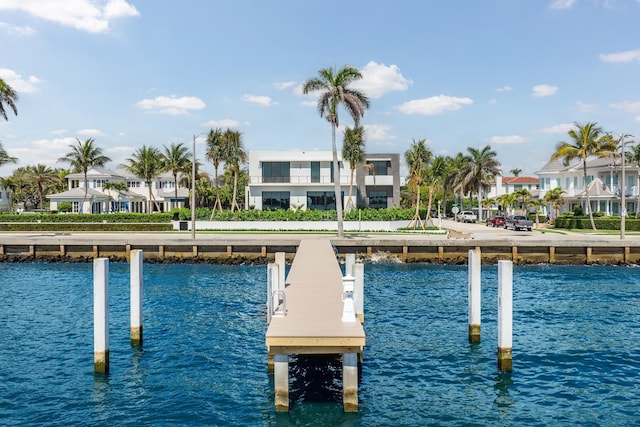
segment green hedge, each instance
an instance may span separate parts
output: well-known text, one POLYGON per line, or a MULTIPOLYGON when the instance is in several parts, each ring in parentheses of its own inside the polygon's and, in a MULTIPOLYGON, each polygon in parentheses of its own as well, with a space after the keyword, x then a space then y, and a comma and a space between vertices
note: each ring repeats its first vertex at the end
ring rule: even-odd
MULTIPOLYGON (((574 229, 583 229, 588 230, 592 229, 591 223, 588 216, 571 216, 569 215, 556 218, 555 223, 555 228, 574 229)), ((607 217, 594 217, 594 222, 598 230, 620 230, 621 218, 618 216, 609 216, 607 217)), ((640 219, 636 220, 628 217, 625 220, 625 230, 632 231, 640 231, 640 219)))
POLYGON ((0 232, 76 232, 80 231, 93 232, 106 232, 111 231, 134 232, 139 232, 146 231, 151 232, 172 231, 173 227, 171 223, 53 223, 36 223, 0 223, 0 232))
POLYGON ((106 220, 109 223, 170 223, 172 217, 172 213, 154 213, 150 214, 140 213, 125 213, 103 214, 67 214, 45 213, 12 214, 8 213, 0 213, 0 223, 18 222, 25 223, 89 223, 101 223, 106 220))

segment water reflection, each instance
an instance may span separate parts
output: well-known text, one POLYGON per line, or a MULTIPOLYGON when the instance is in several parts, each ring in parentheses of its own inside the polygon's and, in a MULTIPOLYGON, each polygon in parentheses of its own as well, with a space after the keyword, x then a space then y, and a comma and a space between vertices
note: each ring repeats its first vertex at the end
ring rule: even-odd
POLYGON ((512 372, 506 371, 500 371, 495 378, 494 390, 496 395, 494 403, 497 407, 506 412, 506 409, 510 407, 514 403, 514 399, 510 392, 514 385, 512 377, 512 372))

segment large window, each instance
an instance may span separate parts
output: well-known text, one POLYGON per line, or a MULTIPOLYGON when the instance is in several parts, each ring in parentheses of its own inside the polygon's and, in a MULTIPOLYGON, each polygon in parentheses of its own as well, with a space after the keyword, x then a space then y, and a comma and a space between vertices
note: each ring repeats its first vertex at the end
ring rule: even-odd
POLYGON ((290 182, 290 162, 262 162, 262 178, 263 182, 268 183, 286 183, 290 182))
POLYGON ((370 161, 366 161, 367 165, 371 165, 369 168, 369 175, 388 175, 388 168, 391 162, 387 161, 378 161, 372 160, 370 161))
POLYGON ((369 191, 369 208, 380 209, 386 208, 388 207, 387 203, 387 199, 388 195, 386 191, 369 191))
POLYGON ((314 183, 319 183, 320 181, 320 162, 311 162, 311 182, 314 183))
MULTIPOLYGON (((327 210, 336 210, 335 195, 335 191, 308 191, 307 194, 307 209, 320 210, 324 211, 327 210)), ((341 192, 341 198, 344 199, 344 194, 345 193, 341 192)))
POLYGON ((274 192, 262 191, 262 210, 270 210, 285 209, 289 209, 290 205, 290 192, 274 192))

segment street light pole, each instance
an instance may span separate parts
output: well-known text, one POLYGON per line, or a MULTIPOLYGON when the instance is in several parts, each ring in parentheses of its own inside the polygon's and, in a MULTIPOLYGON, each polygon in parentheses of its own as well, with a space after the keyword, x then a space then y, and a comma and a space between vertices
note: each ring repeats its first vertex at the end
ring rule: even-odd
POLYGON ((191 183, 192 181, 191 198, 191 218, 192 238, 194 241, 196 236, 195 227, 195 191, 196 161, 196 135, 193 135, 192 168, 192 178, 191 183))

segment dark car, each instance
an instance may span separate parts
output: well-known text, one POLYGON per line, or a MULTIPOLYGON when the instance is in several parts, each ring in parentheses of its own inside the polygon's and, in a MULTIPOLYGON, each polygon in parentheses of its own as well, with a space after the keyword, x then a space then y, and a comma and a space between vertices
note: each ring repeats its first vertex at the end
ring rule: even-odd
POLYGON ((492 216, 486 220, 486 226, 499 227, 503 227, 505 223, 505 217, 503 216, 492 216))

